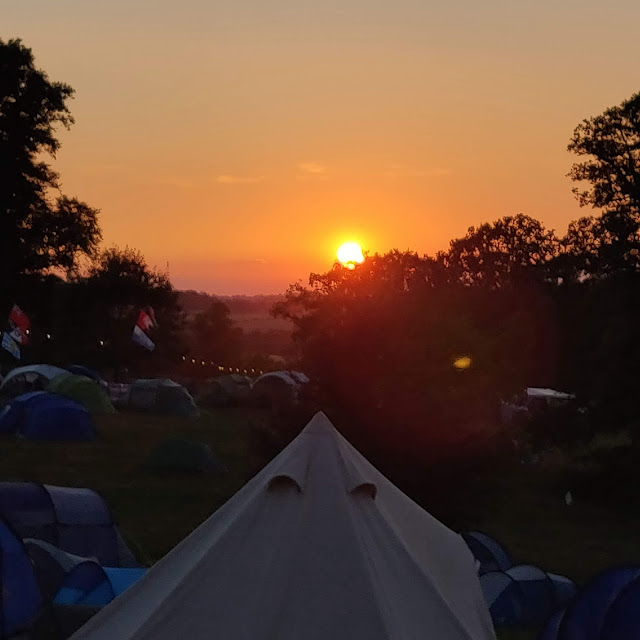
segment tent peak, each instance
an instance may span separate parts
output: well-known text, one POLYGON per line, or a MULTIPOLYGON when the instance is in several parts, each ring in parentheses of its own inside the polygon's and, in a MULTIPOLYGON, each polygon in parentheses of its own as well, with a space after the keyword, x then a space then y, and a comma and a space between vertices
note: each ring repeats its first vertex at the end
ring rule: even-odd
POLYGON ((324 412, 318 411, 292 444, 287 455, 274 468, 266 484, 268 491, 275 491, 293 487, 298 494, 304 494, 311 474, 320 479, 329 473, 326 466, 330 459, 335 459, 344 492, 352 496, 366 496, 375 500, 377 493, 377 484, 374 476, 362 461, 361 457, 336 429, 324 412))

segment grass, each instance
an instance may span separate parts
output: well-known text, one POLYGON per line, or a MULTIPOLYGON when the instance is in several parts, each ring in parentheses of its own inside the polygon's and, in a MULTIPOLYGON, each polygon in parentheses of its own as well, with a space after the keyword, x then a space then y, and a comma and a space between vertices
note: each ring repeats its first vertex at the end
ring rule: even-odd
POLYGON ((152 563, 164 555, 231 496, 258 470, 259 462, 251 457, 246 444, 250 430, 263 419, 264 412, 257 410, 234 411, 221 409, 213 412, 205 412, 196 420, 124 412, 99 418, 98 425, 100 436, 97 441, 88 443, 46 443, 12 439, 0 441, 0 458, 3 480, 40 482, 54 485, 88 487, 96 490, 106 499, 126 539, 139 549, 141 557, 152 563), (144 463, 153 447, 170 435, 177 435, 209 444, 213 452, 229 471, 222 476, 184 473, 158 474, 146 469, 144 463))
MULTIPOLYGON (((261 409, 231 409, 207 410, 196 420, 124 412, 98 419, 99 439, 92 443, 43 443, 9 439, 0 442, 0 458, 3 480, 34 481, 63 486, 81 486, 93 488, 105 497, 125 537, 148 564, 157 561, 247 482, 266 461, 258 458, 249 443, 255 427, 266 421, 268 415, 261 409), (155 474, 145 468, 144 463, 154 445, 173 435, 207 443, 229 472, 220 476, 202 474, 155 474)), ((494 536, 507 547, 515 563, 531 563, 551 572, 565 574, 580 584, 606 567, 626 563, 640 563, 640 513, 634 500, 596 500, 591 498, 588 484, 574 487, 563 465, 547 467, 522 465, 492 475, 466 479, 458 488, 447 493, 447 509, 441 512, 427 498, 422 501, 424 507, 456 530, 480 529, 494 536), (563 500, 567 489, 572 491, 575 503, 569 507, 563 500)), ((534 640, 535 634, 530 631, 498 630, 499 640, 534 640)), ((433 487, 434 495, 441 491, 441 487, 433 487)))

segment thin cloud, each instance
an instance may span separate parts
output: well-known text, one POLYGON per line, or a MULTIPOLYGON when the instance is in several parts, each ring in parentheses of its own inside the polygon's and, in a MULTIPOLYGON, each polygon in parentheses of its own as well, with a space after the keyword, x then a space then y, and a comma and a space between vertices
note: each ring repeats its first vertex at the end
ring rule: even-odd
POLYGON ((184 189, 189 189, 194 187, 195 185, 193 181, 188 179, 177 177, 169 177, 165 178, 161 178, 155 181, 158 184, 176 187, 184 189))
POLYGON ((383 173, 385 176, 393 179, 402 178, 436 177, 444 177, 452 174, 452 170, 439 167, 423 169, 401 166, 393 166, 383 173))
POLYGON ((262 177, 241 176, 229 174, 223 174, 216 176, 215 181, 219 184, 231 185, 242 184, 247 184, 256 183, 262 181, 262 177))
POLYGON ((318 163, 312 162, 304 162, 297 165, 298 170, 305 174, 317 176, 325 176, 328 172, 328 168, 325 166, 318 163))

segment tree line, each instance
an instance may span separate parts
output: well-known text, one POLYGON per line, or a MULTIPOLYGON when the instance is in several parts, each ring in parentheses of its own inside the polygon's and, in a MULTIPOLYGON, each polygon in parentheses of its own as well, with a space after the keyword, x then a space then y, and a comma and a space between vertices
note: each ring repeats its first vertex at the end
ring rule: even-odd
MULTIPOLYGON (((12 305, 18 304, 31 319, 32 327, 29 345, 23 349, 22 362, 41 361, 63 364, 80 362, 116 373, 131 368, 139 373, 180 370, 184 373, 204 375, 206 371, 189 367, 192 355, 210 361, 265 367, 265 362, 243 349, 241 332, 233 323, 227 305, 215 299, 193 317, 187 318, 179 305, 178 296, 166 274, 149 266, 141 253, 132 248, 102 247, 98 210, 75 197, 63 194, 59 176, 49 164, 59 149, 58 128, 68 129, 75 123, 68 104, 75 93, 69 85, 50 80, 46 73, 36 67, 33 52, 18 39, 0 43, 0 331, 4 329, 12 305), (153 308, 159 323, 152 336, 158 348, 150 355, 130 339, 140 309, 149 306, 153 308)), ((19 363, 7 351, 0 349, 0 365, 6 369, 19 363)), ((205 374, 213 375, 208 366, 205 374)))

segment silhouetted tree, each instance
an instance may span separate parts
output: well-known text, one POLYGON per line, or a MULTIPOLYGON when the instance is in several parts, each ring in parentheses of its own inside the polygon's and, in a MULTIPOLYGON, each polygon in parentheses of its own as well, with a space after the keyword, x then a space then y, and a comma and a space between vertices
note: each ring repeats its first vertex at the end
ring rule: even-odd
POLYGON ((512 282, 535 277, 542 279, 548 276, 547 268, 559 250, 559 242, 553 231, 546 230, 540 222, 522 213, 515 216, 507 216, 492 223, 485 223, 477 227, 470 227, 465 237, 451 241, 449 251, 439 254, 439 259, 446 268, 450 281, 470 285, 478 285, 490 288, 500 288, 512 282))
POLYGON ((167 275, 149 267, 144 258, 138 251, 129 248, 121 249, 114 247, 100 252, 84 277, 77 277, 72 280, 66 325, 58 327, 58 333, 62 333, 69 352, 102 366, 115 367, 127 366, 142 369, 157 365, 165 361, 177 362, 184 349, 181 334, 184 322, 177 300, 177 296, 167 275), (150 354, 132 341, 131 337, 140 309, 149 306, 154 308, 159 327, 151 330, 151 336, 156 345, 156 350, 150 354))
POLYGON ((606 212, 625 213, 636 217, 640 212, 640 92, 619 105, 608 109, 601 115, 585 119, 574 131, 568 150, 585 159, 572 166, 569 176, 574 181, 591 183, 587 189, 574 188, 573 190, 581 205, 601 209, 606 212))
POLYGON ((190 336, 189 343, 192 354, 208 363, 213 361, 216 365, 239 363, 241 354, 239 352, 242 332, 231 319, 229 307, 222 301, 214 299, 209 304, 207 309, 197 314, 189 323, 190 336))
POLYGON ((66 104, 73 94, 73 89, 66 84, 50 81, 46 74, 35 67, 32 52, 18 40, 0 41, 0 284, 0 307, 3 311, 18 287, 18 279, 25 274, 39 273, 55 267, 69 271, 76 267, 79 255, 92 255, 100 239, 96 210, 75 199, 60 195, 58 175, 43 159, 46 154, 54 158, 60 144, 55 131, 57 126, 69 128, 74 121, 66 104))

